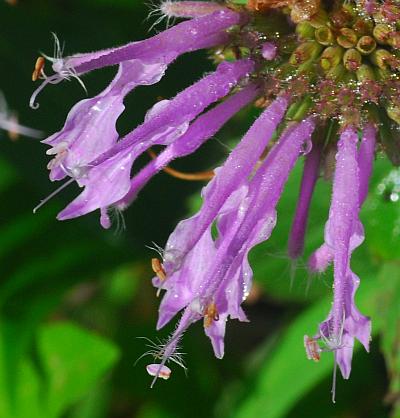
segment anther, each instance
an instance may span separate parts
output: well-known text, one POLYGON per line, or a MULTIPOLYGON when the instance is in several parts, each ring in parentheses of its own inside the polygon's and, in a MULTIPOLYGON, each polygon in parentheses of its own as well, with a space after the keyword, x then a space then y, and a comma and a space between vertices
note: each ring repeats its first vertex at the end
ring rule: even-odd
POLYGON ((38 80, 41 76, 44 76, 44 74, 45 58, 41 56, 39 57, 38 57, 35 63, 34 69, 32 75, 32 81, 34 82, 38 80))
POLYGON ((158 258, 152 258, 151 263, 152 268, 154 272, 161 281, 165 281, 167 277, 164 269, 161 262, 158 258))
POLYGON ((308 359, 317 362, 320 360, 320 355, 321 349, 318 344, 316 340, 313 338, 308 337, 310 336, 305 335, 304 338, 304 346, 306 351, 306 355, 308 359))
POLYGON ((215 302, 211 302, 206 308, 204 314, 204 327, 207 328, 211 326, 214 321, 218 321, 219 319, 219 315, 215 302))

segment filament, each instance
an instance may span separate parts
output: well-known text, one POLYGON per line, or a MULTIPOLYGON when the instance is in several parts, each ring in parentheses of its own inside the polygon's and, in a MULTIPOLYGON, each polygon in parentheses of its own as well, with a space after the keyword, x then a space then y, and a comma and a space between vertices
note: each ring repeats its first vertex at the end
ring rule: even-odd
MULTIPOLYGON (((182 180, 189 181, 208 181, 212 179, 215 175, 214 170, 210 170, 206 171, 198 172, 187 173, 179 171, 167 166, 162 170, 171 176, 182 180)), ((157 158, 157 154, 149 148, 148 153, 151 157, 153 159, 157 158)))

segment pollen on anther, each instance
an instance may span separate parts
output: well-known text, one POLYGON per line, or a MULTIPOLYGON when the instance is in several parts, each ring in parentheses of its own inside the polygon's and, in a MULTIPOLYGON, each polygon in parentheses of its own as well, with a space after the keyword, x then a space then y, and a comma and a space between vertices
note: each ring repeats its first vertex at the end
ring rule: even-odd
POLYGON ((35 63, 34 69, 32 75, 32 81, 36 81, 44 74, 43 71, 45 64, 45 58, 41 56, 39 57, 38 57, 35 63))

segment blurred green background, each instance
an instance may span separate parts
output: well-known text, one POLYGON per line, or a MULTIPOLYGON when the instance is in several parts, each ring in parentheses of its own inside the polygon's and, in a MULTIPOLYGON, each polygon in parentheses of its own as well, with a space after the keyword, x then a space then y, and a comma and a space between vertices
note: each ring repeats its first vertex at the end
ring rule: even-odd
MULTIPOLYGON (((177 367, 168 382, 160 381, 150 390, 150 379, 145 370, 146 361, 134 362, 146 349, 144 340, 136 337, 163 338, 173 329, 173 324, 158 334, 155 330, 158 302, 151 281, 150 260, 155 254, 145 246, 155 242, 162 246, 178 220, 194 211, 199 205, 198 192, 203 184, 182 182, 163 173, 156 177, 124 214, 126 229, 101 230, 96 213, 72 221, 58 222, 54 217, 79 191, 72 185, 34 215, 31 208, 57 187, 47 179, 45 146, 27 137, 12 142, 4 131, 0 133, 0 418, 168 418, 209 417, 228 418, 373 417, 400 416, 400 343, 399 306, 400 288, 400 171, 391 167, 383 158, 377 158, 370 194, 362 214, 368 240, 354 253, 352 266, 362 280, 357 299, 358 307, 373 319, 373 338, 370 355, 357 347, 350 381, 338 380, 336 405, 329 401, 333 356, 326 353, 319 364, 307 361, 303 347, 303 334, 313 334, 330 309, 332 271, 320 277, 310 277, 302 264, 293 270, 286 256, 286 243, 297 196, 301 171, 301 163, 291 177, 280 205, 278 225, 269 242, 256 248, 251 254, 256 286, 245 308, 251 323, 229 322, 226 339, 226 354, 222 362, 216 359, 199 322, 185 335, 183 345, 189 376, 177 367), (290 279, 294 270, 294 284, 290 291, 290 279)), ((15 6, 0 2, 0 89, 4 92, 10 108, 18 112, 21 123, 51 133, 60 129, 71 106, 86 95, 75 81, 47 87, 39 98, 40 108, 35 111, 28 108, 28 100, 35 86, 30 80, 34 62, 39 52, 52 54, 52 31, 65 43, 65 54, 106 48, 150 36, 146 19, 148 8, 143 2, 132 0, 19 0, 15 6)), ((126 111, 117 124, 121 134, 128 132, 143 119, 146 110, 160 97, 168 98, 213 68, 204 51, 184 56, 172 65, 163 80, 156 86, 139 88, 126 99, 126 111)), ((223 160, 257 114, 253 109, 246 109, 196 155, 173 163, 174 168, 189 171, 213 168, 223 160)), ((308 232, 306 256, 321 243, 329 205, 330 185, 321 181, 315 194, 308 232)), ((114 68, 97 71, 84 78, 90 96, 102 90, 115 72, 114 68)), ((144 156, 138 165, 148 161, 144 156)))

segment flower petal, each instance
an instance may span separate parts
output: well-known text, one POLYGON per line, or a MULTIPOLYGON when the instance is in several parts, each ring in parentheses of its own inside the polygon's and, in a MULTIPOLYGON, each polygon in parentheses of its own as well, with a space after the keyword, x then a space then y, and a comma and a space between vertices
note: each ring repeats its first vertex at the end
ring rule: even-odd
POLYGON ((173 272, 178 268, 184 256, 191 250, 207 228, 209 227, 228 198, 246 179, 250 174, 269 141, 272 135, 283 116, 288 104, 287 98, 281 96, 259 117, 241 141, 232 152, 214 178, 203 192, 203 205, 199 212, 194 216, 179 223, 174 231, 170 236, 166 245, 165 254, 171 254, 165 266, 167 272, 173 272))

